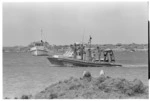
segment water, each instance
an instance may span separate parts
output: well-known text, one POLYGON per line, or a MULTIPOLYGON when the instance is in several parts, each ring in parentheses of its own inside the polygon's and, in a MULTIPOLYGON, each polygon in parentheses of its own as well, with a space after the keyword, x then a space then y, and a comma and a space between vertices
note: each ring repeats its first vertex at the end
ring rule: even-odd
POLYGON ((42 90, 46 87, 53 83, 57 82, 61 80, 67 79, 72 76, 75 77, 80 77, 82 76, 82 72, 86 70, 91 72, 94 77, 95 75, 95 77, 99 75, 99 71, 102 69, 104 70, 106 75, 113 77, 116 77, 125 78, 129 80, 132 80, 136 78, 140 79, 146 85, 148 85, 148 53, 146 52, 118 52, 114 54, 117 60, 116 62, 123 64, 123 67, 60 67, 52 66, 46 57, 37 56, 33 56, 29 53, 3 53, 3 97, 11 97, 9 98, 19 97, 24 94, 34 94, 41 91, 42 90))

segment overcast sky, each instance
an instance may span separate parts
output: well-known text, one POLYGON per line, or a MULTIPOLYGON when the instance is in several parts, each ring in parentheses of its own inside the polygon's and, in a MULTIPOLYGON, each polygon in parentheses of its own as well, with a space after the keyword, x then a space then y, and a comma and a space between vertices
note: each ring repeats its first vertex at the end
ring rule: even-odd
POLYGON ((43 30, 43 37, 42 39, 47 41, 51 44, 56 44, 56 45, 60 44, 62 45, 67 44, 71 44, 75 42, 78 42, 82 40, 84 35, 84 42, 87 42, 90 34, 92 37, 92 44, 105 44, 128 43, 148 43, 148 23, 147 25, 148 17, 148 7, 147 2, 90 2, 86 2, 80 3, 82 2, 70 3, 62 2, 56 3, 52 2, 50 3, 3 3, 3 45, 6 46, 23 45, 27 45, 31 42, 41 40, 41 27, 43 30))

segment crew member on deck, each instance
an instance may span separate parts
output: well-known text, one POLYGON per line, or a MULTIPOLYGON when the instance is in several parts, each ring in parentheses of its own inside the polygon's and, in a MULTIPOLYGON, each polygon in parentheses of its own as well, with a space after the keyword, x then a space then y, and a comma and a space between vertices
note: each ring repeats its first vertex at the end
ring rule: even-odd
POLYGON ((77 47, 75 42, 74 44, 74 57, 76 60, 77 52, 77 47))

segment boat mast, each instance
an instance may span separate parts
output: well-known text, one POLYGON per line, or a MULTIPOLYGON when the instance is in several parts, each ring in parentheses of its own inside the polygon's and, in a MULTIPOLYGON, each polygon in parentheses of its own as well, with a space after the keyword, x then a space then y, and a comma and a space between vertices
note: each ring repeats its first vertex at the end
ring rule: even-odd
MULTIPOLYGON (((84 42, 83 44, 84 38, 84 32, 83 34, 82 40, 81 51, 81 60, 83 60, 84 48, 84 44, 83 46, 84 42)), ((84 31, 85 31, 85 30, 84 29, 84 31)))
POLYGON ((41 28, 41 39, 42 41, 42 36, 43 30, 41 28))
POLYGON ((84 42, 84 36, 85 30, 84 28, 82 40, 82 45, 84 42))
POLYGON ((91 52, 91 41, 92 37, 90 35, 89 44, 89 61, 92 61, 91 52))
POLYGON ((89 44, 89 48, 91 51, 91 41, 92 37, 90 35, 89 44))

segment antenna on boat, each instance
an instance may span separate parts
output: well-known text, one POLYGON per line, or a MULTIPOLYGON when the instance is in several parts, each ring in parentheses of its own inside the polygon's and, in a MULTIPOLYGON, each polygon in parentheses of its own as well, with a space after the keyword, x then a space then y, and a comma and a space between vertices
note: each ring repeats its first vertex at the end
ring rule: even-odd
POLYGON ((45 42, 46 40, 46 39, 44 35, 43 34, 43 29, 41 29, 41 41, 43 37, 44 39, 45 42))
POLYGON ((84 38, 85 28, 84 30, 82 40, 82 45, 84 42, 84 38))
POLYGON ((41 28, 41 39, 42 41, 42 36, 43 30, 41 28))

